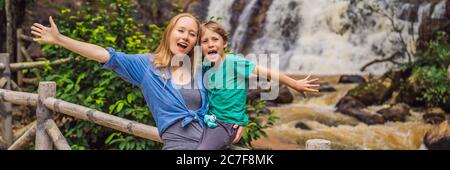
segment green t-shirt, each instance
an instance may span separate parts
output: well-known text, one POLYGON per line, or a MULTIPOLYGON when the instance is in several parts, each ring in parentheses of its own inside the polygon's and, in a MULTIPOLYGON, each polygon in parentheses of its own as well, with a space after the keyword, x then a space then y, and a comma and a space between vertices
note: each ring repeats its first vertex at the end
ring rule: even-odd
POLYGON ((248 90, 248 83, 249 77, 255 68, 256 65, 250 61, 242 57, 237 56, 234 54, 228 54, 224 61, 218 65, 213 67, 209 66, 206 66, 205 79, 205 86, 208 92, 209 106, 209 115, 215 115, 218 121, 247 126, 248 121, 248 117, 246 113, 246 101, 248 90))

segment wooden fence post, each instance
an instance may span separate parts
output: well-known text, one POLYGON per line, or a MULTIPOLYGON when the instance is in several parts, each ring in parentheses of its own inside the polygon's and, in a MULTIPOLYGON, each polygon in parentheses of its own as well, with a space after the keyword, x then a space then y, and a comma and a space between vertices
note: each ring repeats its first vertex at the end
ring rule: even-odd
POLYGON ((38 92, 38 100, 36 114, 37 119, 36 134, 35 149, 38 150, 52 150, 53 148, 53 144, 51 139, 49 135, 47 134, 46 129, 46 123, 48 119, 52 119, 52 114, 50 110, 44 105, 44 102, 47 97, 55 97, 56 93, 56 86, 55 82, 41 82, 39 83, 38 92))
MULTIPOLYGON (((2 127, 1 127, 3 135, 4 140, 8 148, 13 142, 12 123, 12 104, 8 102, 2 101, 4 96, 0 93, 0 114, 2 122, 2 127)), ((10 77, 11 71, 9 65, 9 54, 7 53, 1 53, 0 56, 0 63, 2 63, 5 67, 3 71, 0 70, 0 78, 2 78, 3 77, 6 81, 4 87, 0 87, 6 89, 10 90, 11 88, 11 83, 10 77)))
MULTIPOLYGON (((17 36, 16 34, 17 40, 17 48, 16 46, 17 50, 16 53, 17 59, 16 57, 16 62, 19 63, 23 62, 23 58, 22 54, 20 50, 23 45, 21 38, 20 40, 20 36, 23 32, 22 29, 17 29, 17 36)), ((21 71, 17 71, 17 82, 18 86, 23 86, 23 81, 22 81, 24 76, 23 75, 21 71)))
POLYGON ((327 140, 319 139, 311 139, 306 141, 306 150, 331 150, 331 142, 327 140))
POLYGON ((6 20, 6 52, 9 53, 11 58, 9 59, 13 60, 14 54, 15 53, 14 50, 15 38, 14 34, 15 24, 15 19, 13 15, 14 9, 16 2, 10 0, 6 0, 5 2, 5 6, 6 20))

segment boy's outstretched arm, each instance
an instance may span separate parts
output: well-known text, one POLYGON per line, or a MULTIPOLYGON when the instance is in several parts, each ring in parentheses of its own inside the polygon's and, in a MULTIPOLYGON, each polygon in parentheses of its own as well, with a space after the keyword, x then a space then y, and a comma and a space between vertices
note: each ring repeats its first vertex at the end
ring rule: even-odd
POLYGON ((49 20, 52 27, 48 27, 41 25, 43 24, 35 23, 33 24, 31 33, 39 38, 32 39, 38 42, 43 42, 51 44, 59 45, 71 51, 87 58, 101 63, 105 63, 110 57, 108 51, 100 46, 83 42, 72 39, 59 33, 59 31, 51 16, 50 15, 49 20))
POLYGON ((314 87, 318 87, 321 85, 315 84, 310 84, 319 80, 318 78, 309 80, 310 76, 310 75, 305 78, 306 79, 296 80, 278 71, 273 70, 257 65, 255 68, 253 73, 257 74, 259 76, 272 80, 278 81, 282 84, 286 85, 301 93, 306 92, 319 92, 319 90, 318 89, 314 89, 314 87))

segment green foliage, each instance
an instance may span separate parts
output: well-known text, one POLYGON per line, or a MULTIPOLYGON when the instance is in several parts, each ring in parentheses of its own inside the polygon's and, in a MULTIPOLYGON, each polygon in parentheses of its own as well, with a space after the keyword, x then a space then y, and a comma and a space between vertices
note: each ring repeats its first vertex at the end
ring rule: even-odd
POLYGON ((272 111, 269 111, 268 115, 263 117, 261 114, 267 111, 268 111, 266 107, 265 101, 259 100, 257 101, 248 101, 247 106, 247 112, 250 116, 249 117, 249 122, 243 135, 241 139, 238 144, 247 147, 251 148, 252 146, 251 142, 261 137, 267 137, 267 135, 264 130, 264 129, 272 127, 277 120, 279 119, 278 117, 274 115, 272 111), (266 119, 263 123, 262 119, 266 119))
POLYGON ((5 4, 5 0, 0 0, 0 11, 4 11, 5 4))
POLYGON ((450 64, 450 45, 448 42, 448 36, 443 32, 439 32, 437 37, 435 40, 431 41, 429 47, 424 52, 420 52, 417 56, 417 61, 413 64, 411 77, 409 78, 410 84, 412 84, 413 91, 421 93, 416 100, 425 102, 427 106, 432 107, 445 105, 445 104, 450 102, 450 87, 450 83, 447 78, 447 69, 450 64))
POLYGON ((412 82, 415 88, 414 91, 421 91, 421 94, 418 99, 420 101, 426 101, 427 105, 432 107, 436 106, 440 106, 444 103, 447 103, 450 95, 450 88, 449 83, 447 79, 447 69, 443 69, 435 66, 424 66, 415 68, 411 77, 412 82))
POLYGON ((418 58, 416 62, 415 63, 415 67, 425 66, 426 65, 431 66, 435 66, 439 68, 444 68, 446 69, 450 64, 450 49, 449 36, 444 32, 438 32, 435 40, 432 40, 429 44, 428 49, 424 50, 424 52, 420 52, 417 57, 418 58))
MULTIPOLYGON (((44 70, 43 78, 48 81, 55 81, 57 85, 57 97, 66 101, 103 111, 107 111, 111 114, 146 124, 155 125, 144 99, 139 89, 121 79, 113 72, 102 69, 98 63, 88 60, 60 47, 45 44, 42 49, 51 57, 47 59, 52 60, 63 57, 68 57, 75 59, 71 63, 57 66, 53 68, 49 66, 44 70)), ((160 39, 162 29, 155 25, 149 25, 150 31, 149 36, 141 32, 142 25, 136 23, 133 17, 136 13, 134 1, 129 0, 102 0, 85 2, 78 12, 67 9, 61 9, 61 18, 55 18, 61 33, 67 36, 104 47, 112 47, 119 51, 130 53, 147 53, 156 49, 160 39)), ((84 121, 74 121, 64 125, 64 133, 72 145, 72 149, 107 149, 111 148, 128 149, 153 149, 161 146, 155 142, 121 133, 84 121)))

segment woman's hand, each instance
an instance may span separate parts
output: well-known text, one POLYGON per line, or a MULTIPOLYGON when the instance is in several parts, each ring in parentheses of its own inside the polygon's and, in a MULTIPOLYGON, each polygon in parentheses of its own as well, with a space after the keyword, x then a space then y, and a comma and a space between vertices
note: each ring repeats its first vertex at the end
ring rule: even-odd
POLYGON ((318 80, 319 80, 318 78, 309 80, 309 79, 311 75, 308 75, 305 79, 297 80, 295 86, 293 88, 297 91, 305 95, 304 92, 319 92, 319 90, 318 89, 314 89, 314 87, 318 87, 321 85, 317 84, 310 84, 317 81, 318 80))
POLYGON ((63 47, 71 51, 89 59, 94 60, 101 63, 105 63, 109 59, 110 55, 108 51, 102 47, 98 46, 99 45, 91 44, 87 43, 70 38, 59 33, 58 29, 51 16, 50 15, 49 20, 51 27, 46 27, 38 23, 34 23, 31 29, 32 29, 31 33, 39 38, 32 39, 38 42, 43 42, 51 44, 55 44, 63 47))
POLYGON ((234 140, 233 139, 232 144, 234 144, 238 143, 242 136, 245 131, 245 126, 234 125, 233 128, 239 128, 236 134, 236 136, 234 140))
POLYGON ((51 25, 51 27, 46 27, 38 23, 34 23, 32 27, 30 28, 32 29, 31 33, 36 36, 38 36, 38 38, 34 38, 33 40, 37 42, 43 42, 51 44, 58 44, 60 34, 58 29, 51 16, 49 17, 49 21, 51 25))

